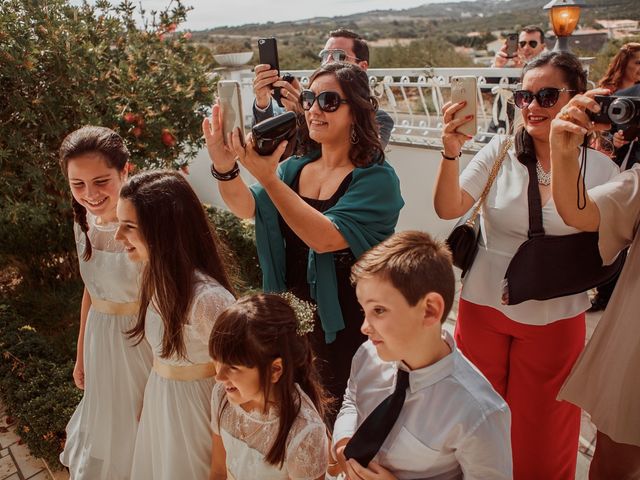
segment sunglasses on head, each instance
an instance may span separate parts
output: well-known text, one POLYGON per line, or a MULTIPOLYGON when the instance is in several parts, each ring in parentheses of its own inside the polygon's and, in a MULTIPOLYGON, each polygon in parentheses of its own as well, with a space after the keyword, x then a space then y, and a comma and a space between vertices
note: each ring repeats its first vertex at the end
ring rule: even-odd
POLYGON ((311 90, 303 90, 301 93, 299 102, 303 109, 303 110, 307 111, 311 109, 317 99, 319 109, 325 112, 334 112, 339 108, 341 104, 348 103, 348 100, 341 98, 339 93, 334 91, 326 91, 322 92, 317 95, 311 90))
POLYGON ((527 41, 519 41, 519 43, 518 43, 520 48, 523 48, 528 44, 530 47, 535 49, 538 46, 539 42, 535 40, 531 40, 527 41))
POLYGON ((559 89, 552 87, 547 87, 540 90, 536 93, 534 93, 528 90, 518 90, 514 91, 514 102, 517 107, 522 109, 530 105, 535 97, 539 106, 543 108, 552 108, 557 102, 561 92, 575 92, 575 90, 564 88, 559 89))
POLYGON ((344 50, 338 49, 323 49, 318 55, 321 60, 321 64, 327 63, 330 59, 336 62, 344 62, 348 60, 346 59, 351 59, 356 62, 361 61, 358 58, 347 54, 344 50))

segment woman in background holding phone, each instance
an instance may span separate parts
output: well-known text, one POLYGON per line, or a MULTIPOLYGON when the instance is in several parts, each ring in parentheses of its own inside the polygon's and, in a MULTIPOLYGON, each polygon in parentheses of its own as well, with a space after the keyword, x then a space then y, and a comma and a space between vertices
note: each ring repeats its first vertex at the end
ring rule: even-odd
POLYGON ((375 119, 377 102, 370 92, 367 74, 355 64, 331 63, 321 67, 311 76, 309 89, 302 92, 300 102, 305 114, 306 123, 298 153, 279 165, 278 161, 285 150, 287 142, 282 142, 271 156, 260 157, 253 148, 251 135, 247 136, 245 148, 241 145, 239 132, 235 132, 231 140, 232 148, 225 147, 220 126, 219 107, 214 105, 211 120, 205 119, 203 129, 212 163, 212 173, 217 179, 220 192, 229 209, 240 218, 255 218, 258 254, 263 272, 263 287, 268 292, 289 290, 301 298, 318 303, 315 329, 311 336, 314 351, 322 360, 321 375, 326 388, 338 399, 342 398, 349 374, 352 356, 366 337, 360 332, 363 316, 349 279, 350 267, 361 254, 393 233, 403 204, 398 179, 392 167, 385 162, 375 119), (259 182, 249 188, 238 175, 236 157, 259 182))
MULTIPOLYGON (((483 235, 475 261, 463 280, 455 337, 461 351, 479 368, 508 403, 512 412, 512 444, 515 480, 534 479, 574 480, 581 410, 571 404, 556 401, 556 395, 585 343, 585 310, 590 306, 586 293, 543 301, 527 301, 517 305, 502 305, 502 283, 509 262, 519 247, 528 237, 529 222, 527 189, 529 184, 527 162, 535 162, 538 186, 542 202, 543 224, 546 234, 565 235, 576 231, 563 223, 554 205, 551 189, 549 134, 551 121, 572 96, 585 91, 587 79, 579 60, 572 54, 553 52, 538 57, 522 70, 522 89, 514 92, 515 105, 521 109, 524 125, 516 129, 513 148, 509 149, 481 209, 483 235)), ((457 130, 471 119, 454 115, 465 105, 451 102, 443 106, 444 124, 442 138, 444 149, 435 188, 434 205, 440 218, 453 219, 464 215, 480 197, 505 139, 496 137, 475 156, 460 176, 458 159, 463 145, 470 137, 457 130)), ((617 168, 608 158, 598 152, 588 150, 587 187, 606 182, 616 174, 617 168)))

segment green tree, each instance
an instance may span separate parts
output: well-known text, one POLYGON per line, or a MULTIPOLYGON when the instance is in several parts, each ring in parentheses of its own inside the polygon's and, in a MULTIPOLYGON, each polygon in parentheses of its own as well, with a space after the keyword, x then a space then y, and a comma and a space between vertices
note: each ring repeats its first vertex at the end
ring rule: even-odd
POLYGON ((200 124, 210 101, 213 82, 207 75, 207 62, 190 41, 190 33, 175 31, 188 12, 179 0, 170 2, 170 10, 148 14, 139 11, 127 0, 114 7, 105 0, 100 0, 94 5, 70 6, 66 0, 3 0, 0 4, 0 215, 0 268, 30 284, 73 275, 75 268, 68 189, 58 166, 57 149, 66 134, 85 124, 108 126, 124 136, 136 167, 172 167, 187 161, 202 147, 200 124), (146 20, 141 28, 133 17, 140 14, 146 20))

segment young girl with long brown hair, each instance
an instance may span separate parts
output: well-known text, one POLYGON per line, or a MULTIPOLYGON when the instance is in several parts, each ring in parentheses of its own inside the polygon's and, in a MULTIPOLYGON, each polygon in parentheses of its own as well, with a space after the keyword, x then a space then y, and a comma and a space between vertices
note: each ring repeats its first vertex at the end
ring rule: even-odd
POLYGON ((294 298, 286 299, 278 295, 260 294, 241 299, 223 312, 218 319, 211 334, 210 353, 216 367, 216 383, 212 397, 213 457, 211 479, 284 479, 299 480, 324 479, 328 464, 328 439, 323 417, 327 400, 322 390, 304 325, 313 325, 313 312, 303 309, 296 313, 291 305, 302 302, 294 298))
POLYGON ((220 245, 198 198, 180 173, 169 171, 147 171, 134 176, 122 188, 117 208, 120 225, 117 234, 131 259, 144 264, 138 323, 127 333, 138 342, 145 338, 150 344, 154 354, 153 368, 145 389, 143 408, 135 446, 131 478, 144 480, 207 479, 211 462, 210 398, 214 382, 215 369, 208 355, 208 342, 211 330, 219 313, 234 301, 233 288, 225 269, 220 245))
POLYGON ((61 463, 68 467, 74 480, 125 480, 129 477, 144 388, 151 366, 152 355, 147 341, 134 345, 123 333, 134 326, 138 308, 140 265, 130 261, 121 243, 115 240, 116 227, 116 206, 120 188, 126 180, 129 153, 121 137, 115 132, 105 127, 85 126, 69 134, 60 146, 60 165, 71 189, 74 218, 74 227, 81 275, 85 285, 81 308, 77 355, 73 376, 76 386, 84 391, 84 396, 66 427, 67 440, 60 458, 61 463))

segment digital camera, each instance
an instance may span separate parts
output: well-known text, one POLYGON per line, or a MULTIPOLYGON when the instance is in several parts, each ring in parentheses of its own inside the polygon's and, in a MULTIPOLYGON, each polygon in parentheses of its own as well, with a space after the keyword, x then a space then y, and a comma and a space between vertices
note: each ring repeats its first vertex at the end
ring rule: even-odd
POLYGON ((593 98, 601 107, 600 113, 589 112, 590 118, 597 123, 609 123, 625 131, 630 128, 636 130, 640 125, 640 97, 606 96, 597 95, 593 98))

